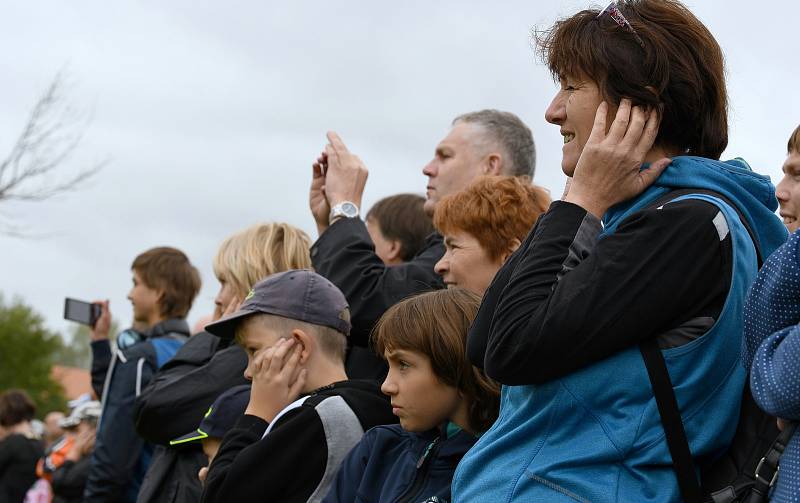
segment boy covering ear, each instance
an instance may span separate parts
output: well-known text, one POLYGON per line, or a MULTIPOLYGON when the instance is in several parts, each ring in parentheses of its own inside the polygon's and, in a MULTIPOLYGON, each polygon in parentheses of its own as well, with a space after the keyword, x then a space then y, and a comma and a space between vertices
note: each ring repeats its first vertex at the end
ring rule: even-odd
POLYGON ((326 493, 343 459, 367 429, 377 425, 397 422, 389 403, 375 382, 348 380, 344 368, 344 359, 350 327, 348 304, 342 293, 328 280, 310 270, 291 270, 268 277, 259 282, 237 312, 206 327, 207 331, 220 337, 235 338, 249 356, 245 377, 252 381, 251 395, 245 414, 225 436, 207 475, 202 502, 247 501, 302 502, 321 499, 326 493))

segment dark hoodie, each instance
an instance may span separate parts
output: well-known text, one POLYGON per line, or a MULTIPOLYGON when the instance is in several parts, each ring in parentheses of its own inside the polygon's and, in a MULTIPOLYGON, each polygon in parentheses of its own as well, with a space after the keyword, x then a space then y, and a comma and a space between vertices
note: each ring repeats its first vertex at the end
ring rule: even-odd
POLYGON ((251 501, 279 501, 283 503, 318 501, 327 493, 341 463, 350 450, 359 442, 365 431, 377 425, 395 423, 398 419, 392 414, 388 398, 381 393, 377 384, 367 381, 350 380, 331 384, 299 399, 279 413, 271 424, 256 416, 246 415, 227 433, 209 470, 202 499, 205 503, 235 501, 245 503, 251 501))
POLYGON ((165 364, 188 339, 189 327, 184 319, 168 319, 154 326, 144 335, 145 339, 125 349, 117 351, 113 356, 108 369, 101 400, 103 407, 97 430, 96 445, 91 457, 91 467, 84 494, 84 502, 135 502, 144 475, 150 463, 153 446, 142 439, 134 430, 134 403, 136 398, 147 385, 157 370, 165 364))
POLYGON ((421 434, 405 431, 398 424, 372 428, 345 459, 333 485, 322 503, 348 503, 356 501, 385 502, 411 502, 432 501, 449 502, 451 498, 451 484, 454 472, 460 460, 478 439, 463 430, 450 431, 437 429, 421 434))

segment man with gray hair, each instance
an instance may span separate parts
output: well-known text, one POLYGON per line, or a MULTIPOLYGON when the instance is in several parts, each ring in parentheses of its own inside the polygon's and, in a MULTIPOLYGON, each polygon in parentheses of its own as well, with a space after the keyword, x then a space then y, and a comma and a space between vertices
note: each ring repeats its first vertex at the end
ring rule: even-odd
MULTIPOLYGON (((376 254, 365 225, 360 216, 361 201, 369 172, 362 161, 348 150, 341 138, 334 131, 327 134, 329 142, 313 166, 313 176, 310 191, 310 207, 320 236, 311 249, 312 264, 317 272, 328 279, 342 291, 350 304, 352 325, 346 369, 350 378, 383 379, 386 364, 369 350, 369 335, 376 321, 392 305, 413 294, 444 287, 439 276, 434 272, 434 265, 443 255, 445 250, 441 235, 434 233, 429 236, 424 247, 411 261, 395 266, 385 266, 376 254)), ((465 188, 477 177, 483 175, 505 175, 533 177, 535 165, 535 148, 531 131, 515 114, 495 110, 482 110, 461 115, 454 120, 449 133, 436 147, 434 157, 422 170, 427 177, 425 211, 432 216, 439 200, 465 188)))

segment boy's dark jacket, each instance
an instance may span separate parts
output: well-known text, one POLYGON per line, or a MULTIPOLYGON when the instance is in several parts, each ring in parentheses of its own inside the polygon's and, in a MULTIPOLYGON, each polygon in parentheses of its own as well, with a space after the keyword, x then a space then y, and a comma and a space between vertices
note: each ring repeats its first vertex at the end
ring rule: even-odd
POLYGON ((377 425, 393 423, 398 419, 392 414, 388 398, 381 393, 377 384, 369 381, 350 380, 335 383, 312 392, 300 405, 296 402, 275 419, 269 432, 269 423, 256 416, 246 415, 227 433, 209 470, 202 499, 204 503, 233 501, 245 503, 250 502, 273 501, 285 503, 320 501, 326 494, 348 452, 359 442, 365 431, 377 425))
POLYGON ((157 370, 169 360, 188 338, 190 328, 184 319, 169 319, 155 326, 145 335, 146 339, 126 349, 118 351, 112 359, 108 371, 102 397, 103 410, 98 426, 96 444, 91 459, 91 467, 84 495, 84 502, 134 502, 142 480, 150 462, 153 446, 142 439, 135 431, 133 414, 135 397, 145 388, 157 370))
POLYGON ((437 429, 421 434, 407 432, 397 425, 375 427, 367 432, 360 443, 353 449, 343 463, 330 491, 323 501, 324 503, 379 502, 409 502, 436 501, 451 502, 451 483, 455 469, 461 459, 478 439, 465 431, 459 431, 447 438, 437 429))

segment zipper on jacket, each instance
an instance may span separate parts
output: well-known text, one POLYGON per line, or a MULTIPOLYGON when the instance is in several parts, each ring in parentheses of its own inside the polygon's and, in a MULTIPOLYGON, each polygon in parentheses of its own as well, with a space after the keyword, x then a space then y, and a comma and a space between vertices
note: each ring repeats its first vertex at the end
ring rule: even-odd
POLYGON ((421 456, 418 460, 416 466, 416 472, 414 480, 412 484, 409 488, 395 503, 411 503, 420 495, 416 494, 421 491, 427 480, 428 476, 428 472, 427 468, 431 461, 435 456, 438 450, 438 445, 441 437, 436 437, 426 448, 421 456))

